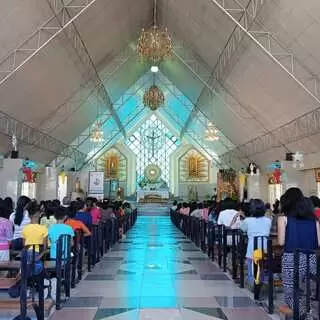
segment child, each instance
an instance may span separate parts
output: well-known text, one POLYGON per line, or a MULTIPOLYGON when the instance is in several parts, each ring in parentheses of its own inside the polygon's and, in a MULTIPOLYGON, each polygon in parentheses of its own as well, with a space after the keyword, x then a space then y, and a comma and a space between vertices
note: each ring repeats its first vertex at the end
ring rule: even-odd
POLYGON ((43 266, 40 260, 46 252, 48 235, 48 230, 46 227, 39 224, 39 221, 41 213, 40 206, 35 201, 30 203, 29 208, 29 214, 31 221, 22 231, 22 235, 24 246, 28 249, 27 254, 28 264, 32 262, 33 256, 33 248, 35 248, 35 269, 32 274, 39 274, 41 271, 43 266), (41 254, 40 251, 40 246, 42 246, 41 254))
MULTIPOLYGON (((39 224, 40 215, 41 215, 40 207, 36 202, 32 202, 29 208, 29 214, 31 221, 22 231, 22 236, 24 240, 24 246, 41 245, 43 245, 43 251, 45 251, 47 246, 48 229, 46 227, 39 224)), ((36 247, 36 251, 39 252, 39 247, 36 247)))
MULTIPOLYGON (((56 259, 57 249, 57 244, 58 240, 61 235, 70 235, 72 239, 73 235, 74 237, 74 232, 71 226, 64 224, 65 220, 66 220, 67 216, 66 210, 62 207, 58 207, 60 208, 57 208, 55 214, 56 224, 52 224, 49 228, 48 235, 49 233, 50 249, 50 258, 52 259, 56 259)), ((67 255, 65 254, 66 248, 62 248, 63 252, 64 250, 63 256, 67 255)))

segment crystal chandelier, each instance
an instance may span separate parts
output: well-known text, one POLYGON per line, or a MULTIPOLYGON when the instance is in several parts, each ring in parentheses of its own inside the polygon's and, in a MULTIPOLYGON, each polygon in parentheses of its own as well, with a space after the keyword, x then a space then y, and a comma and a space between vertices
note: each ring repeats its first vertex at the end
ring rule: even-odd
POLYGON ((210 141, 215 141, 219 140, 218 131, 216 128, 214 128, 213 124, 209 122, 208 127, 209 128, 205 130, 205 140, 210 141))
POLYGON ((94 142, 95 143, 103 142, 104 140, 104 133, 102 129, 101 123, 99 122, 97 122, 92 130, 90 134, 90 141, 94 142))
POLYGON ((143 29, 138 40, 137 49, 138 54, 140 58, 153 64, 156 64, 167 58, 171 57, 173 49, 172 46, 172 41, 170 36, 168 33, 167 29, 161 30, 157 27, 156 20, 156 0, 154 0, 154 17, 153 15, 154 21, 153 26, 148 30, 143 29))
POLYGON ((150 108, 153 111, 157 110, 164 102, 164 100, 165 100, 163 91, 154 83, 144 94, 143 98, 143 102, 145 106, 150 108))

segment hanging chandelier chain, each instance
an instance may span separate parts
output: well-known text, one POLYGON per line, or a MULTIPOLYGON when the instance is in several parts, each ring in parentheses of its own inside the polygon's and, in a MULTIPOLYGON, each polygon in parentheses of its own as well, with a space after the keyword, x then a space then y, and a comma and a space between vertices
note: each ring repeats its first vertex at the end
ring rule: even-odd
POLYGON ((156 17, 157 13, 157 0, 154 0, 154 5, 153 20, 153 26, 156 27, 157 27, 157 15, 156 17))

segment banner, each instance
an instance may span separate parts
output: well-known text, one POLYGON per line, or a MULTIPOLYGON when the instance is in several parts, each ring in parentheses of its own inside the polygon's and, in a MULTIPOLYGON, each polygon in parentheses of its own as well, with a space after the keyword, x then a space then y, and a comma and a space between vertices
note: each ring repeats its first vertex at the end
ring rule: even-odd
POLYGON ((104 172, 102 171, 90 171, 89 174, 89 191, 88 189, 89 194, 104 194, 104 172))

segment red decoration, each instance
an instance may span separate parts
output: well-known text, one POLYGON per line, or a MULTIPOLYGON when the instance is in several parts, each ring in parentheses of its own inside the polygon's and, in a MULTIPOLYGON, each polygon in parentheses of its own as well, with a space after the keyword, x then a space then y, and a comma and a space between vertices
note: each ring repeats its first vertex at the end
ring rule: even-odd
POLYGON ((30 183, 34 182, 34 178, 32 170, 29 168, 24 166, 22 170, 24 174, 24 181, 26 182, 30 182, 30 183))
POLYGON ((274 183, 276 184, 280 184, 281 182, 281 169, 278 168, 274 170, 273 175, 274 183))

